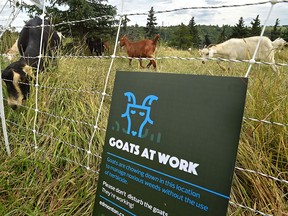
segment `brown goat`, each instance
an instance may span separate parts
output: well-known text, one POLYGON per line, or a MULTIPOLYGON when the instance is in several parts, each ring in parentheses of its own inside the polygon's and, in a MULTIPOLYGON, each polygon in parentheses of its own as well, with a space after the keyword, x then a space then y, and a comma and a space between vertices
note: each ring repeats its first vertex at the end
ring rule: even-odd
MULTIPOLYGON (((153 41, 148 39, 143 40, 135 42, 133 42, 129 41, 125 34, 120 40, 120 47, 121 47, 125 46, 126 48, 127 53, 129 57, 134 57, 139 58, 140 65, 143 69, 142 60, 141 58, 153 58, 153 54, 156 48, 157 42, 160 36, 158 33, 154 38, 153 41)), ((153 67, 156 68, 156 64, 155 60, 150 60, 150 61, 147 66, 148 69, 153 63, 153 67)), ((129 65, 131 66, 132 59, 129 59, 129 65)))

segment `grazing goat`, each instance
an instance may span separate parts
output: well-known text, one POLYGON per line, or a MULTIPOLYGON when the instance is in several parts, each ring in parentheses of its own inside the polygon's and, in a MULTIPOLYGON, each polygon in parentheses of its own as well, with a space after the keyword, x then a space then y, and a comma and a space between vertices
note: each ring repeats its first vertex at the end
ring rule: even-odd
MULTIPOLYGON (((206 48, 202 49, 199 53, 201 53, 202 57, 208 57, 212 58, 212 56, 225 58, 233 60, 247 60, 251 59, 253 55, 260 37, 255 35, 254 37, 242 38, 233 38, 226 41, 220 44, 212 45, 206 48)), ((272 63, 272 70, 277 71, 275 64, 274 55, 274 51, 273 46, 271 40, 267 37, 262 37, 258 51, 255 60, 259 60, 266 61, 272 63)), ((229 70, 231 70, 231 62, 229 62, 229 70)))
POLYGON ((86 39, 86 42, 91 53, 92 56, 94 52, 95 52, 97 56, 102 56, 103 53, 105 48, 104 45, 104 44, 101 38, 99 38, 93 39, 89 37, 89 38, 86 39))
MULTIPOLYGON (((143 40, 135 42, 130 42, 125 34, 120 40, 120 47, 124 47, 125 45, 128 56, 133 58, 134 57, 139 58, 140 65, 143 69, 142 60, 141 58, 153 58, 153 54, 155 51, 158 39, 160 38, 160 35, 158 34, 154 37, 153 41, 148 39, 143 40)), ((150 61, 147 66, 148 69, 151 65, 152 64, 154 68, 156 68, 156 64, 155 60, 150 60, 150 61)), ((131 66, 132 59, 129 59, 129 65, 131 66)))
MULTIPOLYGON (((63 34, 60 32, 53 32, 53 33, 50 39, 48 39, 52 41, 50 43, 51 47, 51 51, 56 52, 58 51, 58 48, 62 46, 62 38, 64 38, 63 34)), ((18 46, 18 39, 17 39, 11 48, 10 48, 6 51, 5 52, 4 57, 11 61, 14 60, 19 53, 18 46)))
MULTIPOLYGON (((20 53, 21 57, 18 61, 11 63, 2 73, 2 78, 6 84, 8 95, 8 105, 15 109, 24 102, 27 98, 29 94, 30 90, 29 86, 29 82, 33 76, 32 67, 37 68, 39 60, 40 47, 41 35, 42 27, 41 29, 42 21, 39 17, 35 17, 27 22, 24 27, 21 31, 19 35, 18 44, 18 49, 20 53)), ((55 51, 60 43, 60 38, 50 25, 49 21, 45 19, 44 23, 45 27, 44 26, 42 45, 42 55, 48 55, 52 56, 53 51, 55 51)), ((41 58, 39 66, 39 70, 43 70, 43 61, 41 58)))
POLYGON ((288 43, 282 38, 279 38, 275 39, 273 42, 272 40, 272 44, 275 50, 278 50, 279 54, 280 52, 284 47, 284 46, 288 45, 288 43))

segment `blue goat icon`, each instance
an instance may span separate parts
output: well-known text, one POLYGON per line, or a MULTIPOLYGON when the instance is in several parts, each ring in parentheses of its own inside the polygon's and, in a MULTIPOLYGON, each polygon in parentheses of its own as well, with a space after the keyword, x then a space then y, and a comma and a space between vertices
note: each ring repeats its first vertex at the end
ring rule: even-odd
POLYGON ((147 123, 153 125, 153 120, 151 120, 150 115, 151 109, 151 105, 154 100, 158 100, 158 97, 154 95, 148 95, 143 101, 142 105, 137 105, 136 103, 136 99, 135 95, 131 92, 125 92, 124 95, 128 97, 128 101, 127 106, 125 113, 124 113, 120 116, 124 118, 126 117, 128 122, 127 129, 127 134, 132 134, 132 136, 137 136, 141 138, 142 138, 142 133, 144 128, 147 123), (132 130, 132 119, 133 121, 133 127, 136 123, 136 125, 140 125, 138 130, 134 126, 132 130))

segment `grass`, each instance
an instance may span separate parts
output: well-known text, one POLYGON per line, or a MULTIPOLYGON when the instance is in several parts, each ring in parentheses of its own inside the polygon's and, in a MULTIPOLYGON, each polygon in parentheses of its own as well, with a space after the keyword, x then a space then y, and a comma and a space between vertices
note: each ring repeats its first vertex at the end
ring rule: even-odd
MULTIPOLYGON (((98 124, 100 130, 96 130, 96 134, 92 142, 90 157, 86 152, 89 148, 89 144, 94 128, 102 95, 96 92, 103 92, 105 80, 111 59, 71 58, 60 58, 58 68, 47 68, 45 73, 40 74, 39 79, 38 100, 39 112, 36 119, 36 144, 32 130, 34 126, 35 112, 35 96, 36 90, 33 86, 30 98, 24 106, 15 112, 5 105, 5 112, 12 156, 7 156, 1 135, 0 140, 0 211, 0 215, 91 215, 95 197, 100 159, 105 137, 105 130, 109 113, 115 73, 117 70, 146 72, 147 70, 140 69, 137 60, 132 60, 132 67, 128 67, 128 59, 115 59, 110 76, 106 93, 110 95, 105 98, 98 124), (33 148, 37 145, 38 151, 33 148), (88 165, 91 170, 87 170, 88 165)), ((288 179, 288 163, 287 126, 281 126, 248 120, 244 120, 242 128, 236 166, 253 170, 282 179, 288 179)), ((288 124, 288 118, 288 85, 287 67, 281 67, 279 74, 274 73, 270 67, 264 65, 258 66, 254 65, 249 75, 249 83, 244 116, 264 120, 288 124)), ((231 201, 271 215, 288 215, 288 184, 281 182, 256 174, 242 171, 236 169, 231 192, 231 201)), ((242 63, 234 63, 231 72, 223 70, 213 61, 209 61, 204 65, 199 61, 192 61, 173 59, 163 59, 157 61, 157 72, 222 76, 244 76, 248 66, 242 63)), ((188 51, 174 50, 159 46, 156 57, 166 56, 197 57, 196 51, 191 55, 188 51)), ((228 215, 257 215, 253 211, 229 204, 228 215)), ((277 62, 287 63, 288 51, 286 50, 276 56, 277 62)), ((221 62, 222 66, 227 67, 227 63, 221 62)), ((9 63, 2 63, 2 69, 9 63)), ((116 55, 126 55, 124 52, 116 55)))

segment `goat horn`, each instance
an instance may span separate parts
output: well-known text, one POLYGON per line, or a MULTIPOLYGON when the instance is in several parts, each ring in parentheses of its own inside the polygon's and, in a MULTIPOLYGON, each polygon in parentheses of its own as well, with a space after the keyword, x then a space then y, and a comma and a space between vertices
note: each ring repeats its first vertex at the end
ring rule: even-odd
POLYGON ((131 102, 133 103, 131 104, 136 104, 136 100, 135 95, 131 92, 125 92, 124 95, 128 97, 128 102, 132 103, 131 102))
POLYGON ((142 106, 144 106, 151 105, 154 100, 158 100, 158 97, 154 95, 150 95, 148 96, 144 99, 144 100, 142 104, 142 106), (147 102, 147 105, 146 104, 147 102))
POLYGON ((209 48, 216 45, 217 44, 210 44, 205 48, 209 48))

